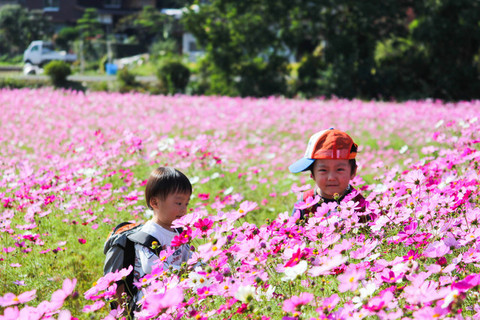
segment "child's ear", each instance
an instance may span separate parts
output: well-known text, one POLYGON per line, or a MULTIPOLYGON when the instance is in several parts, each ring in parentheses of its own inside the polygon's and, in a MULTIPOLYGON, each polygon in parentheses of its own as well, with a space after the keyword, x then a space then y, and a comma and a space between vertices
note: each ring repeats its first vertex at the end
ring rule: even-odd
POLYGON ((150 203, 149 204, 152 209, 156 209, 157 206, 158 208, 158 201, 157 197, 153 197, 150 199, 150 203))

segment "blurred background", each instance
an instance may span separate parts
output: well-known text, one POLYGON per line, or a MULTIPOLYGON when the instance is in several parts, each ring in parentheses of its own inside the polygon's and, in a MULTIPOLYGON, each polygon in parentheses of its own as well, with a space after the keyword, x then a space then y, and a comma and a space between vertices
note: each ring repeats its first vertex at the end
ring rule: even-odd
POLYGON ((476 0, 316 0, 214 0, 208 1, 166 0, 0 0, 0 87, 47 86, 44 74, 54 74, 53 85, 67 87, 62 77, 68 78, 70 88, 75 81, 85 90, 136 91, 157 94, 172 94, 179 93, 201 95, 252 96, 256 97, 275 96, 308 98, 335 97, 384 100, 439 99, 450 101, 476 99, 480 98, 480 2, 476 0), (45 72, 47 65, 53 61, 58 63, 45 72))

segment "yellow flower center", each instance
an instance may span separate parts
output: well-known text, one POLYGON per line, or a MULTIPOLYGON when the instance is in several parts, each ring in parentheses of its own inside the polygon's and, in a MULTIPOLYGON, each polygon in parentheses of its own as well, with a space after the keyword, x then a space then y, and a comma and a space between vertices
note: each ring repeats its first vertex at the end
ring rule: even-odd
POLYGON ((213 246, 212 249, 212 251, 216 251, 219 249, 215 246, 213 246))
POLYGON ((354 277, 351 277, 349 280, 349 282, 353 282, 354 281, 354 277))

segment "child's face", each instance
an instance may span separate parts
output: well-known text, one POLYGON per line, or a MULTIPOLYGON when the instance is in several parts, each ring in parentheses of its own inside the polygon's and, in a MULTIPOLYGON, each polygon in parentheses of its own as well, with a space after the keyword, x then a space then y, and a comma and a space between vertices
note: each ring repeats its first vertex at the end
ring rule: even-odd
POLYGON ((150 200, 154 213, 154 219, 156 223, 167 229, 171 229, 172 222, 177 219, 180 218, 186 214, 191 194, 179 193, 170 194, 163 200, 158 197, 155 197, 150 200))
POLYGON ((355 177, 356 172, 352 172, 349 160, 325 159, 315 160, 312 172, 312 176, 321 192, 321 196, 325 198, 332 199, 336 193, 342 196, 348 187, 350 180, 355 177))

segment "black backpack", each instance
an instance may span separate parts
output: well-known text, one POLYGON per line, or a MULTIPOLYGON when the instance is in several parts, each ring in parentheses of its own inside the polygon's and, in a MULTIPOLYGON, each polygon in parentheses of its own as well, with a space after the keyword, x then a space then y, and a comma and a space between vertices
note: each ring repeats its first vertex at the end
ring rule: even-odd
MULTIPOLYGON (((134 267, 135 259, 135 244, 140 244, 150 249, 155 254, 158 256, 161 249, 159 245, 153 250, 153 242, 159 242, 156 238, 140 230, 143 225, 129 222, 123 222, 116 226, 109 235, 104 246, 104 253, 106 256, 104 266, 104 275, 108 273, 117 271, 123 268, 134 267)), ((130 298, 129 304, 131 316, 135 307, 138 288, 133 284, 134 276, 134 270, 133 270, 124 280, 120 280, 116 285, 125 284, 125 291, 130 298)), ((116 301, 110 304, 112 309, 116 309, 117 305, 116 301)))

